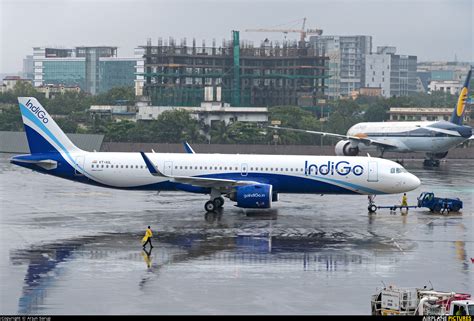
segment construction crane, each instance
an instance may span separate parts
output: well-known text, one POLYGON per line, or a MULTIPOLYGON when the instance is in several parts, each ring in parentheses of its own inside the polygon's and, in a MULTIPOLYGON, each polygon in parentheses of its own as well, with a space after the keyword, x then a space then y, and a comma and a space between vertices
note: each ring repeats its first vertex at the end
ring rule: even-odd
POLYGON ((257 29, 247 29, 244 31, 249 32, 281 32, 285 34, 285 35, 289 33, 300 33, 300 39, 301 43, 304 43, 307 35, 321 35, 323 31, 322 29, 306 29, 305 31, 306 18, 307 17, 303 18, 303 23, 301 29, 267 29, 263 28, 257 29))

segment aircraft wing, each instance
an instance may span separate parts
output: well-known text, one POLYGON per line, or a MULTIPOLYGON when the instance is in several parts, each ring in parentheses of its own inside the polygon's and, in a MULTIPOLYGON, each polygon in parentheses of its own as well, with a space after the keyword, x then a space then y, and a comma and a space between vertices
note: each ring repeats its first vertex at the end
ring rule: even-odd
POLYGON ((158 167, 153 164, 150 159, 146 156, 144 152, 140 152, 151 175, 156 176, 169 178, 169 180, 174 182, 187 184, 200 187, 212 188, 216 188, 227 189, 239 186, 252 185, 259 184, 259 182, 249 181, 242 181, 226 179, 208 178, 203 177, 181 176, 174 176, 166 175, 159 171, 158 167))
POLYGON ((445 129, 438 128, 427 126, 426 126, 422 128, 424 128, 432 131, 437 132, 443 133, 452 136, 461 136, 461 134, 457 131, 445 129))
POLYGON ((366 137, 362 137, 349 135, 344 135, 332 133, 315 131, 308 130, 298 129, 283 127, 272 126, 268 126, 268 128, 277 129, 281 129, 293 131, 319 135, 324 136, 334 137, 349 140, 356 141, 360 143, 364 143, 366 145, 374 145, 379 147, 388 148, 397 148, 397 146, 395 145, 384 142, 382 142, 372 139, 366 137))

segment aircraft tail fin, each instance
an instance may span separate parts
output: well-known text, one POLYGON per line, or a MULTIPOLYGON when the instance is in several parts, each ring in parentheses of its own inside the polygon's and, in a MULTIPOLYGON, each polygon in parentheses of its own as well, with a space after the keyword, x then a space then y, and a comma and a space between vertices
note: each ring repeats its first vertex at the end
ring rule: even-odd
POLYGON ((469 89, 470 82, 472 69, 470 69, 467 75, 464 85, 460 91, 457 103, 453 111, 450 121, 451 122, 458 125, 462 125, 463 118, 465 111, 466 101, 468 97, 469 89))
POLYGON ((19 105, 31 154, 55 152, 65 153, 81 151, 78 147, 75 146, 38 101, 35 97, 18 97, 19 105))

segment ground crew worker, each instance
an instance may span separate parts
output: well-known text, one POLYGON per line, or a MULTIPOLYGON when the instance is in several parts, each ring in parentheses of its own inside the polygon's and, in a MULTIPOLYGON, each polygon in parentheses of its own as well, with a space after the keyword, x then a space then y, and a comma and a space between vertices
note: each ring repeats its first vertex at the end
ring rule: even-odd
POLYGON ((149 242, 150 244, 150 248, 153 248, 153 246, 151 242, 151 238, 153 235, 150 226, 148 226, 147 231, 146 229, 145 235, 142 240, 143 245, 143 249, 149 242))
POLYGON ((408 210, 407 197, 405 192, 402 197, 402 200, 400 210, 402 213, 402 207, 404 207, 405 205, 407 212, 408 210))

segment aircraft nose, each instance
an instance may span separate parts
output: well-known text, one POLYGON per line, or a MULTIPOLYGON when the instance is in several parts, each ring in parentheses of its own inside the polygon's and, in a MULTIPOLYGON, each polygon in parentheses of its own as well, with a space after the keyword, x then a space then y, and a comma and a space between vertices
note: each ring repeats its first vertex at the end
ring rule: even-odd
POLYGON ((416 176, 410 173, 408 173, 408 175, 406 185, 409 190, 413 190, 417 188, 421 185, 421 183, 420 179, 416 176))

